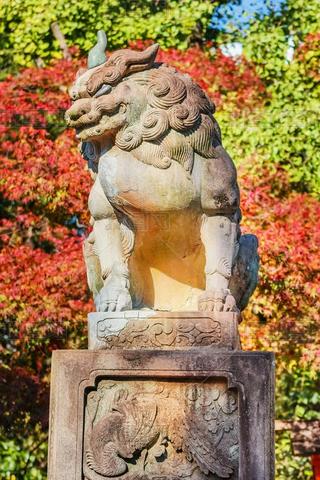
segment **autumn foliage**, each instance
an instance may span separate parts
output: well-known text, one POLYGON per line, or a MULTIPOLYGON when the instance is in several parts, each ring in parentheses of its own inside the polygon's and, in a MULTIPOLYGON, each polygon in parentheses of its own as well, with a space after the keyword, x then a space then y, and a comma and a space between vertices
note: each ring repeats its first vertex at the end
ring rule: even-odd
POLYGON ((261 178, 246 176, 239 178, 242 189, 242 208, 245 216, 244 221, 245 226, 259 237, 259 251, 261 263, 259 286, 252 299, 249 308, 245 314, 245 321, 243 327, 243 337, 246 347, 254 349, 270 349, 281 355, 283 360, 302 356, 304 360, 314 362, 319 352, 316 341, 320 323, 319 299, 320 287, 320 259, 318 250, 320 242, 320 202, 306 194, 291 192, 285 174, 280 170, 273 174, 261 171, 261 178))
MULTIPOLYGON (((25 431, 40 421, 46 425, 49 360, 51 349, 85 346, 86 315, 94 307, 87 289, 82 252, 82 244, 88 220, 86 203, 91 181, 79 152, 74 133, 65 129, 63 113, 69 104, 68 89, 82 60, 69 61, 61 60, 46 68, 30 68, 0 83, 0 175, 1 219, 0 284, 1 332, 0 357, 7 366, 0 369, 3 385, 12 385, 0 394, 0 423, 13 426, 23 421, 25 431)), ((283 169, 252 171, 247 161, 240 169, 240 184, 242 191, 243 229, 256 233, 260 242, 261 270, 259 286, 245 314, 242 329, 243 347, 249 349, 271 349, 287 358, 314 362, 316 355, 315 340, 320 324, 319 306, 320 262, 318 251, 320 243, 320 202, 308 194, 292 192, 283 169)), ((253 66, 243 58, 236 60, 227 57, 218 49, 213 56, 196 46, 183 52, 172 49, 160 52, 159 60, 173 65, 192 76, 211 96, 220 110, 228 106, 235 111, 258 109, 268 98, 264 84, 258 77, 253 66)), ((306 52, 301 47, 299 56, 306 52)))
POLYGON ((1 223, 1 247, 0 262, 2 275, 1 310, 11 330, 16 329, 21 340, 28 343, 28 331, 40 338, 50 332, 61 335, 67 325, 82 318, 89 309, 81 251, 81 238, 65 224, 72 215, 86 216, 85 200, 90 187, 88 179, 84 171, 84 163, 79 154, 73 132, 65 131, 56 135, 54 131, 63 121, 61 114, 68 105, 67 85, 71 83, 76 66, 61 61, 49 69, 29 69, 16 78, 9 78, 0 85, 1 99, 4 105, 2 135, 0 149, 0 177, 6 180, 0 183, 0 193, 3 199, 3 207, 1 223))

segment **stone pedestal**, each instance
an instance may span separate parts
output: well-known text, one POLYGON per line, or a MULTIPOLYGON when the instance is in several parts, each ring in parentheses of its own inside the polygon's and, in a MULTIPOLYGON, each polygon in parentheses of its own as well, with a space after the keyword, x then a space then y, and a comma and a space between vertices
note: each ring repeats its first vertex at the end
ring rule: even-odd
POLYGON ((97 350, 79 351, 57 351, 53 353, 49 455, 49 480, 101 480, 112 478, 123 480, 176 480, 180 479, 201 480, 213 479, 270 480, 274 478, 273 465, 273 426, 274 364, 273 353, 240 352, 235 325, 236 316, 232 313, 215 315, 204 313, 172 314, 143 311, 138 312, 91 314, 89 319, 90 346, 97 350))

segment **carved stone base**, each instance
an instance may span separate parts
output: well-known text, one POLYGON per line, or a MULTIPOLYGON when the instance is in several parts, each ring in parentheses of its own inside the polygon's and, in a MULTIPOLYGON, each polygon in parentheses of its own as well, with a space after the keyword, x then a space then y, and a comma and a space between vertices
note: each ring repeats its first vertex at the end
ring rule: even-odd
POLYGON ((140 350, 57 351, 53 353, 49 453, 49 480, 104 480, 110 478, 124 480, 176 480, 180 479, 201 480, 213 479, 252 480, 273 480, 273 430, 274 362, 272 353, 210 350, 206 348, 191 348, 187 350, 140 350))
POLYGON ((183 349, 193 347, 209 347, 217 349, 231 350, 240 348, 238 330, 239 314, 231 312, 164 312, 149 310, 134 310, 122 312, 97 312, 88 314, 89 336, 89 350, 106 349, 183 349))

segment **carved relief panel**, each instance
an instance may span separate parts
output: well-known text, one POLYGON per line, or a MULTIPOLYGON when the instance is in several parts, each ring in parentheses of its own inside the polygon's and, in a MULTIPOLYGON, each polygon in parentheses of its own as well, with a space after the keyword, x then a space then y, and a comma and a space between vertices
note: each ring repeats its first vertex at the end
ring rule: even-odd
POLYGON ((97 312, 89 314, 89 349, 95 350, 132 349, 180 349, 204 347, 229 350, 240 349, 238 332, 239 314, 232 312, 157 312, 148 310, 142 311, 114 312, 97 312))
POLYGON ((109 380, 99 380, 96 389, 87 393, 85 412, 85 424, 83 462, 83 472, 84 480, 103 480, 109 478, 125 480, 173 480, 188 479, 192 480, 225 479, 237 480, 239 476, 239 445, 238 396, 236 391, 228 388, 226 383, 217 379, 205 382, 170 380, 109 380))

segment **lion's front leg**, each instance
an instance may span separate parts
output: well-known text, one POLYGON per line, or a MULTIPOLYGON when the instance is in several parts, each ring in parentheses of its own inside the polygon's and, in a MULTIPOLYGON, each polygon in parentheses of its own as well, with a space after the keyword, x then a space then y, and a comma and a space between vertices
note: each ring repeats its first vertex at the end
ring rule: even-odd
POLYGON ((89 207, 93 220, 93 231, 87 242, 91 242, 94 253, 99 260, 99 264, 100 270, 99 274, 103 284, 102 288, 95 294, 95 303, 98 311, 117 311, 128 310, 132 308, 132 303, 131 296, 129 291, 130 287, 128 265, 128 257, 133 246, 133 233, 128 227, 126 223, 121 223, 116 215, 112 206, 104 194, 98 179, 97 178, 91 192, 89 198, 89 207))
POLYGON ((201 237, 205 248, 206 256, 206 266, 205 270, 206 280, 206 289, 199 299, 199 309, 209 311, 237 311, 236 302, 229 289, 229 284, 231 277, 234 260, 236 256, 238 243, 237 240, 238 228, 238 224, 228 217, 220 215, 214 216, 210 216, 204 215, 201 230, 201 237))
POLYGON ((201 229, 201 238, 205 248, 206 261, 205 273, 206 277, 206 289, 199 299, 199 309, 210 311, 238 311, 236 302, 229 289, 229 285, 232 274, 232 270, 239 246, 238 239, 240 235, 239 220, 240 220, 239 193, 235 169, 231 159, 221 145, 215 148, 216 157, 203 162, 201 201, 204 213, 201 229))
POLYGON ((124 257, 121 238, 121 229, 120 224, 116 218, 108 218, 106 219, 100 219, 95 221, 93 226, 95 249, 100 260, 101 274, 103 282, 103 286, 94 299, 98 311, 119 311, 131 309, 132 305, 131 297, 129 291, 130 287, 128 267, 124 257))

